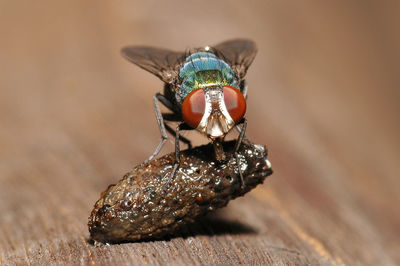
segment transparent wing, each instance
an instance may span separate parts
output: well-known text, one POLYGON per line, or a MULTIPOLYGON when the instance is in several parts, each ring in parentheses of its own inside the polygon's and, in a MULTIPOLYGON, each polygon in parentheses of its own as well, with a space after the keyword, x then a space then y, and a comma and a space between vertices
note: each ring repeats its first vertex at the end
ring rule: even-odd
POLYGON ((142 46, 128 46, 121 49, 122 54, 126 59, 144 69, 156 75, 162 80, 167 83, 172 83, 175 79, 179 73, 179 65, 184 58, 185 53, 181 52, 176 52, 164 49, 152 47, 142 46))
POLYGON ((257 52, 256 44, 252 41, 247 39, 233 39, 235 40, 230 40, 220 43, 212 47, 218 52, 222 54, 222 56, 231 67, 235 70, 238 75, 240 79, 243 79, 246 74, 247 70, 251 64, 254 59, 257 52))

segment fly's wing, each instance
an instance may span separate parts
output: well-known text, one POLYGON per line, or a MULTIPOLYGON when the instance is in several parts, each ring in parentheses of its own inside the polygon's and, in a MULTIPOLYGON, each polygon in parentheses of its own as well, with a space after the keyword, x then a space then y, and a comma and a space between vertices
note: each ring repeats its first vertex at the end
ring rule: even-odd
POLYGON ((152 73, 157 76, 163 81, 167 83, 172 83, 177 77, 179 73, 178 67, 180 63, 184 56, 184 52, 176 52, 164 49, 152 47, 142 46, 128 46, 121 49, 122 54, 126 59, 140 67, 152 73))
POLYGON ((221 43, 214 46, 213 47, 216 51, 222 54, 223 59, 225 59, 227 63, 231 65, 231 66, 236 72, 240 80, 242 80, 246 74, 248 68, 251 64, 254 59, 257 52, 256 44, 252 41, 247 39, 235 39, 233 40, 229 40, 221 43))

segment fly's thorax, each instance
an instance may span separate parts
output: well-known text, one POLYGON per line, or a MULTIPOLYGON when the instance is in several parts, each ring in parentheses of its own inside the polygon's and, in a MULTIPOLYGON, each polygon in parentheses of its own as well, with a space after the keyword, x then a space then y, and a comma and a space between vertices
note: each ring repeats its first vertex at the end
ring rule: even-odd
POLYGON ((193 90, 184 100, 182 106, 182 115, 186 123, 200 132, 212 139, 224 137, 244 115, 246 108, 246 103, 244 97, 238 89, 230 86, 212 86, 206 88, 193 90))
POLYGON ((182 64, 179 71, 179 79, 181 83, 177 91, 175 96, 178 103, 182 103, 187 96, 193 91, 200 88, 204 88, 212 86, 221 86, 228 85, 238 87, 238 83, 234 71, 223 59, 219 58, 214 54, 207 50, 193 53, 188 56, 182 64))

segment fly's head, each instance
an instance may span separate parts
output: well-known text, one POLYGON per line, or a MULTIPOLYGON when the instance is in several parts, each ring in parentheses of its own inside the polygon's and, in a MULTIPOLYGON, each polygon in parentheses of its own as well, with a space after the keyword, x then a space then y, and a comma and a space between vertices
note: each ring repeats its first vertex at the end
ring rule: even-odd
POLYGON ((246 111, 246 101, 242 93, 237 88, 230 86, 213 86, 205 88, 200 88, 193 91, 185 98, 182 104, 182 115, 186 123, 209 137, 210 139, 214 140, 218 138, 223 138, 243 117, 246 111))

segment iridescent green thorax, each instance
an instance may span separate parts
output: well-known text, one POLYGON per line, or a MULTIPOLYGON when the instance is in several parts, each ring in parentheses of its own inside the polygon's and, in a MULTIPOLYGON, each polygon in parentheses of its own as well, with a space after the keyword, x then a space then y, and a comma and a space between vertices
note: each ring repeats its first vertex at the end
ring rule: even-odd
POLYGON ((235 78, 235 74, 231 67, 224 61, 218 58, 213 54, 209 52, 197 52, 187 57, 180 70, 179 76, 182 81, 181 86, 178 92, 179 94, 179 102, 182 102, 189 93, 198 88, 206 88, 212 86, 222 86, 229 85, 237 88, 238 86, 235 78))

